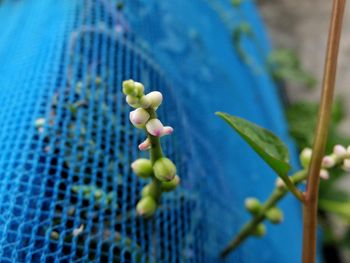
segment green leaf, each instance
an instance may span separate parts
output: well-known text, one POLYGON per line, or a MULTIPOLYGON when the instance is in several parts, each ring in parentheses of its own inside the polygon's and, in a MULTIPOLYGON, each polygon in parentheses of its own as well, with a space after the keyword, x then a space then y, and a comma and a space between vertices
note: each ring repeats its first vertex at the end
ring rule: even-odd
POLYGON ((289 170, 290 170, 289 159, 289 154, 288 150, 286 146, 278 137, 268 130, 257 125, 244 119, 227 114, 228 113, 217 112, 216 114, 223 119, 243 138, 264 161, 283 179, 289 179, 286 178, 289 170))

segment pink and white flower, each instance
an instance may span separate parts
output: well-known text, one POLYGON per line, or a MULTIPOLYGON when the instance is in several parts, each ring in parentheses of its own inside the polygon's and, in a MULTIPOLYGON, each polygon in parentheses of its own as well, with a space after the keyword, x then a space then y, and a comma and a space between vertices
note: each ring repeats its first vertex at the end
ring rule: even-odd
POLYGON ((138 128, 140 128, 144 127, 144 126, 149 119, 150 118, 150 114, 144 109, 142 108, 138 108, 135 110, 130 112, 130 120, 133 125, 138 128))

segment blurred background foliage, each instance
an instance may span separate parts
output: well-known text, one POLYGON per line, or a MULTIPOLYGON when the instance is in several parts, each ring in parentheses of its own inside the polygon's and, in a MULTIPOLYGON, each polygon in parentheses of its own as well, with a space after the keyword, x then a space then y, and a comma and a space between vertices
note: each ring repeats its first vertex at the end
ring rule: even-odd
MULTIPOLYGON (((287 92, 286 85, 297 86, 302 89, 305 93, 315 89, 320 89, 320 85, 314 75, 305 69, 301 59, 293 50, 286 48, 280 48, 273 50, 266 56, 264 51, 260 44, 258 39, 247 22, 241 22, 232 28, 231 33, 232 44, 242 62, 251 68, 252 72, 257 74, 264 72, 268 73, 279 88, 281 96, 285 103, 286 118, 288 119, 290 135, 294 138, 298 150, 300 151, 306 147, 312 147, 316 125, 319 103, 303 99, 291 101, 289 97, 291 91, 287 92), (254 44, 263 58, 264 62, 262 66, 252 60, 244 49, 243 41, 248 41, 254 44)), ((340 169, 331 175, 329 180, 321 181, 320 189, 319 212, 319 220, 322 231, 323 254, 324 262, 348 262, 340 255, 346 250, 350 250, 350 193, 345 189, 343 181, 346 174, 340 169)), ((344 100, 338 96, 334 102, 332 113, 332 119, 326 149, 326 155, 332 152, 334 145, 339 144, 346 146, 350 146, 350 135, 345 135, 338 129, 347 116, 344 100)), ((232 8, 240 8, 244 1, 242 0, 231 0, 232 8)))

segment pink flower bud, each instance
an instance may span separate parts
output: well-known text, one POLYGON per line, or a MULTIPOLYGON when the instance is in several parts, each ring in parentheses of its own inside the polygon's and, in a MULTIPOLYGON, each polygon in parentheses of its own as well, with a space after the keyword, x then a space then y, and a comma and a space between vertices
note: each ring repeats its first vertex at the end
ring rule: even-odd
POLYGON ((146 123, 149 119, 150 118, 150 114, 145 110, 142 108, 137 108, 137 109, 131 112, 130 113, 130 120, 133 125, 138 128, 142 128, 146 123))
POLYGON ((323 157, 322 163, 322 167, 327 168, 331 168, 335 166, 336 162, 335 156, 331 155, 330 155, 323 157))
POLYGON ((343 166, 342 167, 344 171, 349 172, 350 172, 350 159, 345 159, 343 163, 343 166))
POLYGON ((146 128, 147 130, 151 135, 159 137, 162 136, 164 127, 162 123, 161 123, 159 119, 150 119, 146 124, 146 128))
POLYGON ((163 129, 162 137, 163 136, 172 134, 174 129, 170 126, 165 126, 163 129))
POLYGON ((146 99, 150 102, 150 106, 156 109, 161 105, 163 98, 162 93, 161 93, 157 91, 152 91, 154 92, 151 92, 146 95, 145 94, 146 99))
POLYGON ((341 145, 335 145, 333 151, 334 154, 339 158, 343 158, 347 155, 347 151, 345 147, 341 145))
POLYGON ((326 180, 330 179, 329 178, 329 172, 325 169, 321 169, 320 174, 321 179, 326 180))
POLYGON ((139 150, 144 151, 148 150, 149 148, 150 150, 151 145, 149 140, 148 138, 138 146, 139 150))

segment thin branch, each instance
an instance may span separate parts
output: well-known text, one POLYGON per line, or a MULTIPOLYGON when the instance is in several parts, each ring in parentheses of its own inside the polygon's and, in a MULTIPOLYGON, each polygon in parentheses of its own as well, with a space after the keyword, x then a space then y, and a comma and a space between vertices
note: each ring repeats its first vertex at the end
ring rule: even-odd
POLYGON ((335 85, 336 71, 337 62, 343 17, 345 4, 345 0, 333 0, 333 8, 329 33, 326 59, 325 63, 323 85, 317 126, 312 158, 308 174, 307 190, 305 195, 304 212, 303 241, 303 255, 302 257, 303 263, 314 263, 316 256, 317 221, 318 191, 319 193, 319 174, 327 140, 329 126, 331 114, 335 85))

